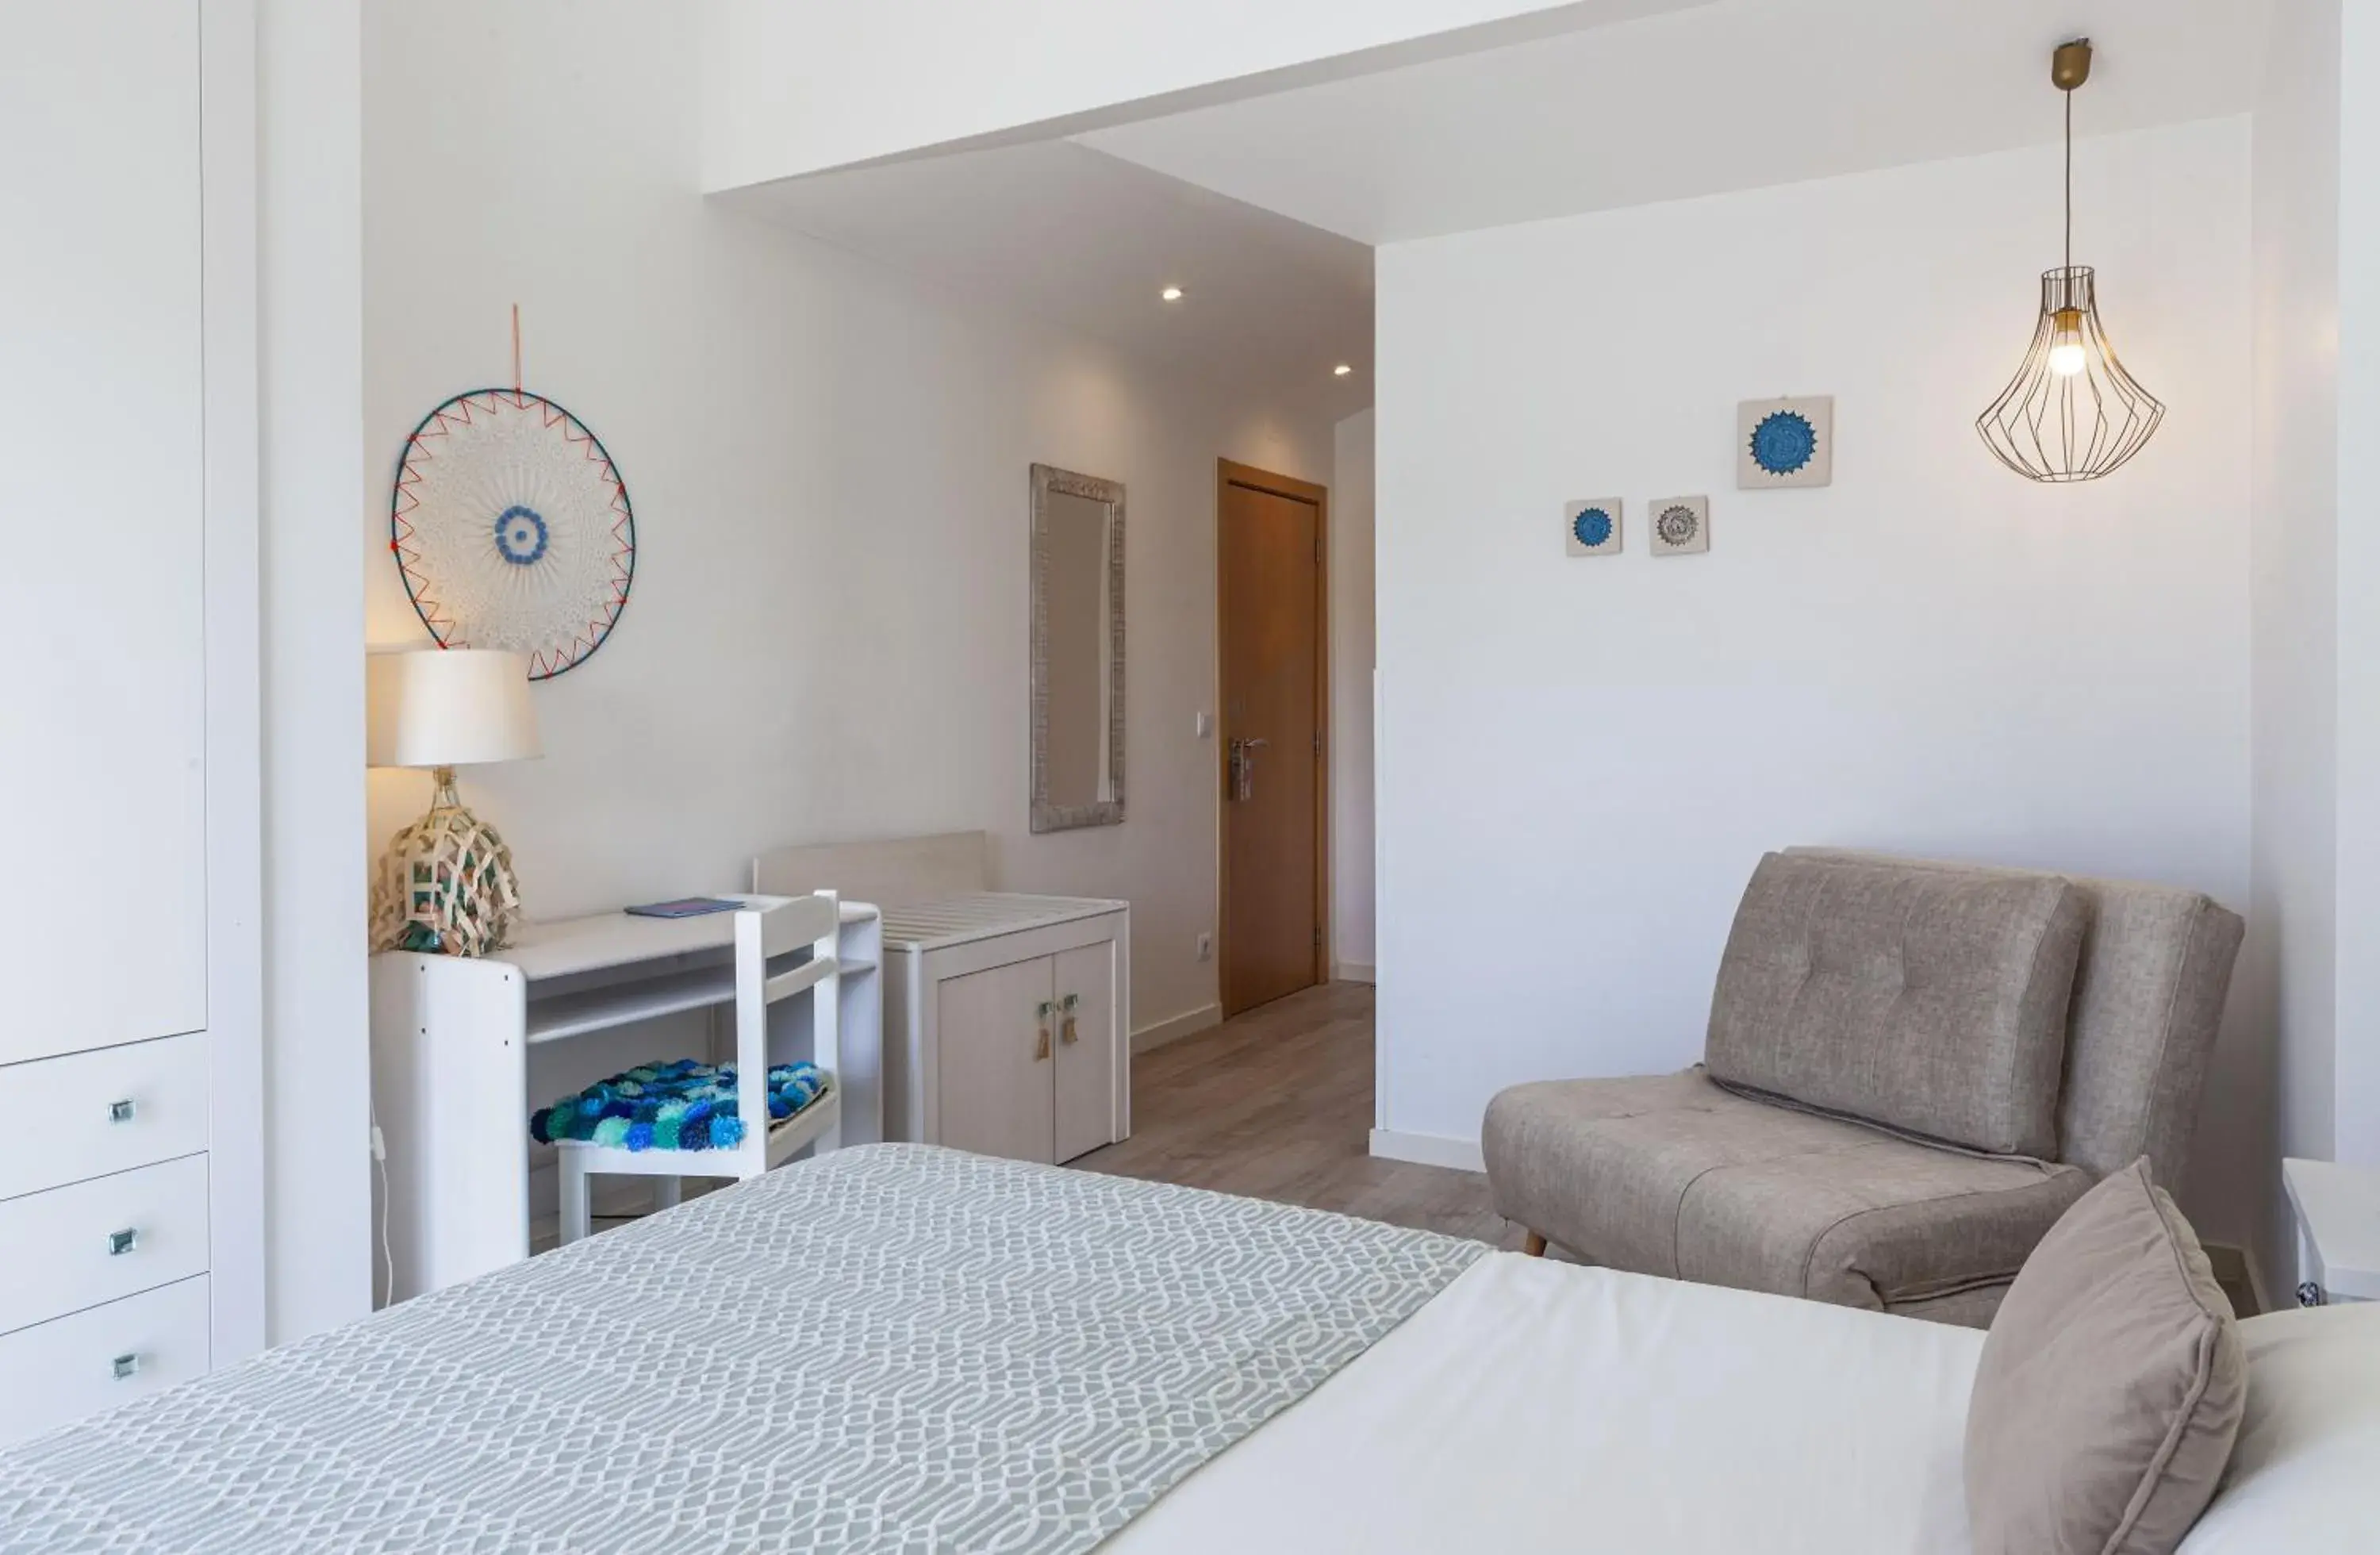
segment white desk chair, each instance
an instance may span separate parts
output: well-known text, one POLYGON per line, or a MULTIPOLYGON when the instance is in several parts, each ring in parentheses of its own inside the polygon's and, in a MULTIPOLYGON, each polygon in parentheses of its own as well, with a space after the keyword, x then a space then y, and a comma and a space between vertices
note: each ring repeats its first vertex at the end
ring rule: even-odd
POLYGON ((804 1147, 815 1143, 820 1154, 840 1146, 842 1084, 838 1051, 840 969, 836 954, 841 912, 836 892, 825 891, 808 896, 759 900, 735 914, 734 1010, 737 1112, 743 1125, 741 1140, 733 1148, 693 1150, 657 1146, 640 1150, 576 1140, 559 1140, 560 1242, 567 1244, 591 1233, 590 1176, 607 1174, 655 1177, 657 1209, 675 1206, 683 1176, 749 1179, 781 1164, 804 1147), (828 1089, 810 1105, 773 1126, 768 1110, 768 1020, 770 1005, 806 992, 811 993, 813 1062, 829 1078, 828 1089), (811 954, 802 962, 790 959, 807 945, 811 954))

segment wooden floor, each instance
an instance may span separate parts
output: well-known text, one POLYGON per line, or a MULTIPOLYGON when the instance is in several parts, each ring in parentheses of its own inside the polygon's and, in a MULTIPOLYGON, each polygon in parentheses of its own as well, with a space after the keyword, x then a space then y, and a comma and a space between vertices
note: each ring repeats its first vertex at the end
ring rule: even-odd
POLYGON ((1314 1207, 1519 1248, 1521 1233, 1494 1213, 1483 1175, 1372 1158, 1367 1144, 1374 1119, 1374 989, 1342 981, 1302 991, 1133 1060, 1133 1137, 1074 1161, 1080 1168, 1314 1207))

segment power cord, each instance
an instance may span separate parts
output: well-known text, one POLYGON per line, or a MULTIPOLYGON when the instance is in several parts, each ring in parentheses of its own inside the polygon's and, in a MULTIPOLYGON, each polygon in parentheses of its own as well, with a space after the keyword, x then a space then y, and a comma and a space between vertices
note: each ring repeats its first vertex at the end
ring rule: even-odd
POLYGON ((375 1108, 370 1110, 370 1146, 379 1177, 378 1229, 383 1276, 381 1309, 393 1305, 395 1270, 389 1226, 389 1183, 385 1137, 377 1121, 375 1108))

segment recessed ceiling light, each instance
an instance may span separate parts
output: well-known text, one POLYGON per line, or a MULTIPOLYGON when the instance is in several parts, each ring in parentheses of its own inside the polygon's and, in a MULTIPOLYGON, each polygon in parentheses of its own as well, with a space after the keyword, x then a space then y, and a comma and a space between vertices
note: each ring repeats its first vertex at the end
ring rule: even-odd
POLYGON ((1341 363, 1332 370, 1335 376, 1344 377, 1352 374, 1353 369, 1350 364, 1341 363))
POLYGON ((1183 299, 1184 294, 1183 288, 1177 285, 1168 285, 1160 292, 1160 299, 1166 302, 1176 302, 1183 299))

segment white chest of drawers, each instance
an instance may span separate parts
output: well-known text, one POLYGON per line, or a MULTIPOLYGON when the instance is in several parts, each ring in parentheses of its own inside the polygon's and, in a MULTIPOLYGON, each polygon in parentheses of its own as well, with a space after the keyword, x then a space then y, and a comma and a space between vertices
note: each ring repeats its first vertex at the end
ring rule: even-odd
POLYGON ((9 1271, 0 1282, 0 1443, 205 1372, 211 1357, 209 1281, 211 1231, 207 1038, 190 1034, 0 1066, 0 1117, 11 1120, 10 1136, 0 1147, 0 1254, 9 1271))

